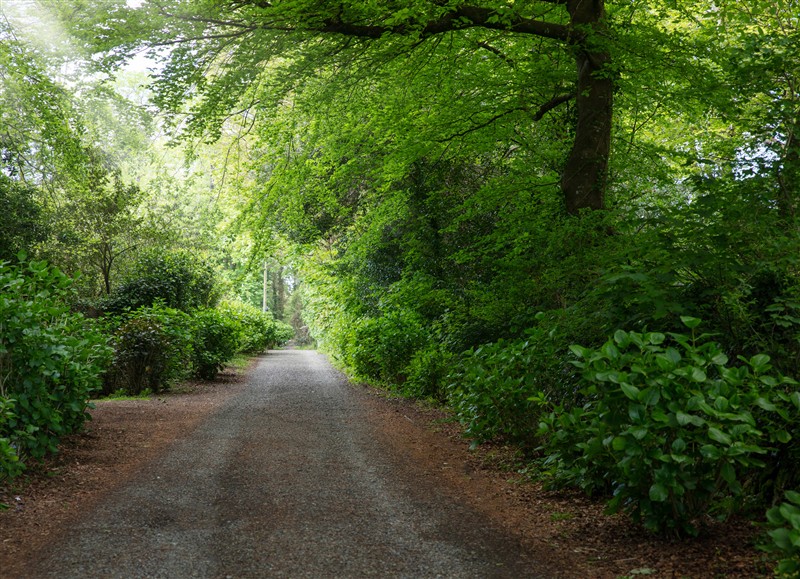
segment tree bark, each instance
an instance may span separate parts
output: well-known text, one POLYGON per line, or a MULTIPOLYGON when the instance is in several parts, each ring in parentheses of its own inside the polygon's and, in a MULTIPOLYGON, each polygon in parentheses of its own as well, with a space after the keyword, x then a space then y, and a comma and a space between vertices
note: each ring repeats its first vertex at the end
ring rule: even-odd
POLYGON ((798 194, 800 190, 800 140, 797 135, 800 130, 800 124, 789 129, 778 172, 778 180, 779 190, 778 207, 781 217, 788 223, 794 222, 798 212, 798 194))
POLYGON ((604 0, 568 0, 567 7, 573 27, 579 34, 580 40, 575 42, 577 73, 576 109, 578 118, 573 146, 565 164, 561 180, 561 188, 567 212, 576 215, 583 209, 596 210, 604 208, 609 156, 610 152, 613 108, 613 81, 608 67, 611 61, 610 53, 602 46, 604 29, 604 0))

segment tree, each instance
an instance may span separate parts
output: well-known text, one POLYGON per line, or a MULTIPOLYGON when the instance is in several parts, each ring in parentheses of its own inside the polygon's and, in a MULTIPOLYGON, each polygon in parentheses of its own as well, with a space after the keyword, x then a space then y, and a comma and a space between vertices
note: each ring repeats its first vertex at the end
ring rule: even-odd
POLYGON ((124 184, 119 173, 108 174, 100 169, 88 190, 80 194, 74 194, 61 207, 56 218, 61 234, 61 243, 52 249, 54 254, 60 254, 61 259, 69 263, 72 269, 84 269, 84 276, 91 272, 99 276, 102 294, 109 295, 112 290, 112 275, 122 258, 129 254, 135 258, 135 251, 142 248, 150 238, 156 238, 156 233, 147 231, 144 221, 138 210, 144 196, 137 186, 124 184))
MULTIPOLYGON (((560 78, 554 78, 547 97, 527 97, 515 105, 486 113, 467 132, 480 130, 513 113, 524 111, 534 123, 560 105, 574 100, 576 112, 572 144, 561 169, 561 188, 567 212, 603 208, 611 141, 614 83, 604 0, 544 0, 528 5, 486 1, 475 5, 453 2, 355 3, 337 2, 308 4, 300 2, 267 3, 257 0, 226 0, 222 2, 150 2, 141 10, 114 9, 114 21, 105 23, 111 30, 98 41, 114 60, 143 43, 152 47, 169 46, 167 61, 157 84, 157 104, 176 112, 191 99, 201 96, 186 127, 191 130, 208 130, 212 138, 219 135, 219 127, 238 106, 250 107, 240 100, 253 84, 270 82, 262 75, 288 56, 296 61, 292 74, 312 74, 328 62, 342 63, 342 55, 353 61, 356 50, 371 49, 376 65, 447 40, 455 43, 454 51, 481 51, 514 68, 534 70, 555 66, 565 52, 574 56, 573 81, 565 88, 560 78), (504 50, 507 39, 525 44, 524 62, 519 64, 504 50)), ((70 10, 73 26, 82 26, 88 42, 90 29, 97 17, 70 10)), ((284 92, 301 81, 297 76, 285 80, 284 92)), ((537 78, 528 78, 529 83, 538 84, 537 78)))
POLYGON ((37 200, 39 193, 34 187, 20 183, 0 174, 0 213, 3 217, 0 227, 0 261, 10 261, 21 251, 31 252, 35 244, 44 240, 49 230, 41 217, 42 209, 37 200))
POLYGON ((83 165, 83 150, 80 137, 82 130, 80 118, 73 106, 68 92, 50 78, 40 54, 18 38, 13 27, 0 11, 0 159, 2 172, 13 179, 33 185, 50 187, 61 185, 75 177, 83 165))

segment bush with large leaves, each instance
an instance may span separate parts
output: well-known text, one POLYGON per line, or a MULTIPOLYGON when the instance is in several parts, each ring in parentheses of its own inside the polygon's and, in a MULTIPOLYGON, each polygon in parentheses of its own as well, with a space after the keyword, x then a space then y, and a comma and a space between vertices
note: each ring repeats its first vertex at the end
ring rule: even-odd
POLYGON ((574 392, 576 379, 575 372, 566 372, 557 329, 544 324, 529 330, 525 339, 511 341, 502 340, 463 352, 458 363, 453 365, 446 379, 449 401, 459 419, 466 427, 466 434, 479 441, 501 439, 531 450, 538 445, 539 414, 542 409, 537 402, 542 396, 562 401, 567 392, 574 392))
POLYGON ((293 337, 294 331, 290 325, 275 320, 272 313, 263 311, 249 304, 238 302, 223 302, 218 308, 221 313, 240 324, 241 328, 239 339, 238 351, 248 354, 259 354, 287 341, 293 337))
POLYGON ((30 261, 14 266, 0 261, 0 478, 20 473, 26 457, 41 458, 49 452, 55 452, 60 438, 81 428, 88 415, 89 397, 101 384, 101 375, 107 364, 111 351, 103 334, 92 321, 70 311, 66 303, 72 296, 70 289, 71 280, 57 269, 43 262, 30 261))
POLYGON ((357 320, 352 329, 342 336, 345 361, 360 376, 368 379, 392 383, 403 383, 408 375, 408 367, 415 353, 426 341, 426 332, 419 317, 409 310, 399 310, 380 317, 365 317, 357 320))
MULTIPOLYGON (((625 510, 653 531, 695 535, 699 518, 711 512, 725 517, 734 499, 743 494, 743 482, 759 472, 773 454, 800 432, 797 413, 800 408, 800 395, 793 380, 773 375, 768 356, 757 354, 738 366, 730 365, 727 354, 708 335, 619 332, 599 349, 572 346, 578 358, 574 363, 583 371, 585 404, 568 409, 557 407, 542 420, 542 434, 548 437, 546 462, 556 479, 591 491, 612 492, 611 510, 625 510)), ((701 320, 683 317, 684 324, 694 329, 701 320)))

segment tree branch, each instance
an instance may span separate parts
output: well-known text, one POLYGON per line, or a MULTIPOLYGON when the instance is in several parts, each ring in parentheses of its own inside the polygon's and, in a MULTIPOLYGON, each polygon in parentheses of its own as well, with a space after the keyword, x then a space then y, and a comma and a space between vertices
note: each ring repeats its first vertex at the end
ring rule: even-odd
MULTIPOLYGON (((363 24, 344 21, 340 17, 329 18, 318 24, 305 27, 299 24, 290 24, 276 19, 270 22, 254 23, 237 20, 208 18, 196 15, 164 14, 179 19, 225 27, 239 28, 249 30, 257 29, 291 32, 311 32, 335 34, 375 39, 391 34, 407 36, 416 33, 423 38, 447 32, 479 27, 487 29, 533 35, 568 42, 577 38, 571 26, 515 16, 505 23, 500 19, 498 13, 493 9, 475 6, 462 5, 438 18, 420 26, 413 26, 405 23, 394 26, 363 24)), ((275 7, 267 4, 268 8, 264 8, 264 3, 252 1, 239 3, 239 6, 251 5, 261 7, 264 11, 275 7)), ((556 4, 565 4, 567 0, 544 0, 556 4)))
POLYGON ((486 42, 481 41, 476 43, 477 46, 492 53, 505 62, 511 67, 513 68, 516 66, 516 62, 514 60, 499 49, 491 45, 486 42))
POLYGON ((535 121, 540 121, 546 113, 560 105, 575 98, 576 95, 573 93, 556 96, 542 105, 538 110, 533 117, 535 121))
MULTIPOLYGON (((573 32, 569 26, 531 19, 516 17, 508 23, 504 23, 497 19, 497 12, 487 8, 471 6, 462 6, 436 20, 430 21, 419 30, 420 37, 426 37, 447 32, 478 27, 482 28, 528 34, 569 42, 573 32)), ((320 28, 310 28, 309 31, 315 31, 373 38, 379 38, 387 34, 409 35, 415 30, 405 24, 392 27, 369 25, 361 25, 330 19, 320 28)))
POLYGON ((442 139, 438 139, 437 142, 446 142, 456 138, 463 137, 470 133, 471 133, 486 127, 503 117, 515 112, 526 111, 526 107, 515 107, 497 114, 491 117, 486 121, 450 135, 442 139))

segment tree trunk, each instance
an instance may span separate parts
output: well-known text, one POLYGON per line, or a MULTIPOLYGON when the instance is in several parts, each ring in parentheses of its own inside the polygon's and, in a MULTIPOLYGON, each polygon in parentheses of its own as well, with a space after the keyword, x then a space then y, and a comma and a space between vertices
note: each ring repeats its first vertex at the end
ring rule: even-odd
POLYGON ((778 171, 779 196, 778 201, 778 207, 781 217, 788 223, 794 222, 798 212, 798 195, 800 184, 800 140, 797 135, 800 130, 800 124, 789 129, 785 147, 780 160, 780 167, 778 171))
POLYGON ((278 266, 276 270, 273 270, 271 274, 272 290, 272 298, 273 306, 272 311, 276 320, 282 321, 284 317, 285 307, 285 284, 283 276, 284 266, 278 266))
POLYGON ((604 202, 610 149, 613 106, 613 80, 608 66, 612 60, 610 54, 604 46, 604 0, 568 0, 567 7, 573 25, 582 38, 575 42, 577 73, 577 90, 576 107, 578 116, 574 143, 562 173, 561 186, 568 214, 576 214, 583 209, 597 210, 604 208, 604 202))

